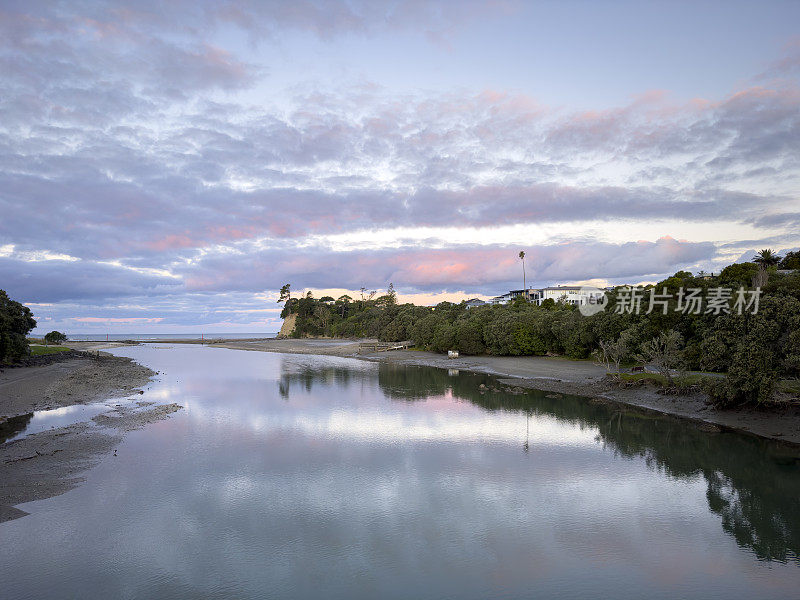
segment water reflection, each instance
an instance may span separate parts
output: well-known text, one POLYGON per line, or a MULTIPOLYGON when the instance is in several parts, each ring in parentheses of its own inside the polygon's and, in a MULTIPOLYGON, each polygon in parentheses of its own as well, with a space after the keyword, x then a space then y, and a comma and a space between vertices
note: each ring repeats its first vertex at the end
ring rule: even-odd
POLYGON ((87 480, 66 494, 22 506, 31 515, 0 525, 0 570, 3 574, 3 598, 313 598, 526 598, 605 597, 620 599, 725 598, 795 598, 800 572, 797 563, 796 462, 755 441, 728 434, 710 436, 678 422, 638 415, 574 398, 506 390, 491 377, 433 369, 397 368, 336 357, 293 356, 178 345, 165 352, 144 345, 116 350, 162 372, 143 397, 185 406, 169 419, 127 434, 117 451, 84 474, 87 480))
POLYGON ((413 402, 439 396, 446 396, 472 403, 490 411, 520 412, 525 417, 525 438, 520 442, 524 451, 529 451, 530 416, 544 416, 594 431, 606 449, 621 457, 642 458, 651 469, 659 470, 674 478, 690 480, 702 475, 706 483, 708 508, 721 518, 722 529, 741 546, 749 549, 761 560, 800 563, 800 453, 784 444, 728 432, 711 434, 701 427, 678 419, 575 397, 529 390, 522 392, 500 384, 490 376, 463 372, 456 375, 443 369, 380 364, 377 369, 356 371, 344 367, 301 365, 285 360, 279 382, 282 397, 288 399, 293 385, 310 392, 316 384, 347 386, 357 381, 377 380, 382 392, 391 399, 413 402))
POLYGON ((281 374, 278 384, 279 393, 282 398, 289 399, 292 388, 300 388, 310 393, 315 383, 322 383, 328 386, 335 386, 339 388, 346 388, 356 381, 374 379, 370 371, 354 369, 350 366, 330 364, 318 365, 308 362, 299 363, 284 359, 281 364, 281 374))
POLYGON ((33 417, 33 413, 29 413, 13 417, 12 417, 0 422, 0 444, 14 437, 19 433, 25 430, 33 417))

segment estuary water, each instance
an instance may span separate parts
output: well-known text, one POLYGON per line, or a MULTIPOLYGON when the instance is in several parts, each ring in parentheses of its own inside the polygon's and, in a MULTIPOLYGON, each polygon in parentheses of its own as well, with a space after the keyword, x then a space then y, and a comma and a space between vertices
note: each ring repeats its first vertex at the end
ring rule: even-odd
POLYGON ((238 351, 198 346, 160 344, 115 349, 162 373, 140 399, 179 403, 186 408, 166 420, 129 433, 117 451, 88 472, 85 483, 61 496, 19 506, 32 514, 0 525, 0 568, 3 598, 564 598, 797 598, 800 588, 800 461, 797 454, 779 445, 731 433, 707 433, 685 422, 631 412, 580 398, 535 392, 510 393, 488 376, 429 368, 384 365, 343 358, 238 351))

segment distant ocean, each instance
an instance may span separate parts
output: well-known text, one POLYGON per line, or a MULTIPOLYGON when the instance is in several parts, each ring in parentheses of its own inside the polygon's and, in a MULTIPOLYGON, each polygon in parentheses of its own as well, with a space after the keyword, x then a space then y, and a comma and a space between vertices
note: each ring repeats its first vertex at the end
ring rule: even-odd
POLYGON ((230 332, 222 333, 215 333, 189 333, 155 334, 151 333, 141 334, 132 333, 128 334, 67 334, 68 339, 74 341, 122 341, 126 340, 145 341, 173 340, 178 339, 238 339, 275 338, 278 332, 245 333, 234 333, 230 332))

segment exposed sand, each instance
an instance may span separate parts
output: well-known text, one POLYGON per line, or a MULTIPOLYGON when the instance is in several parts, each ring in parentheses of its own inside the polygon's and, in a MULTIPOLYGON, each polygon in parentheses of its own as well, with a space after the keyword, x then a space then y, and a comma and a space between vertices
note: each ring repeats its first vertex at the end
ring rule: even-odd
POLYGON ((75 358, 43 366, 8 368, 0 372, 0 419, 36 411, 89 402, 102 399, 126 396, 144 386, 155 373, 127 358, 115 357, 105 354, 96 359, 86 358, 75 358))
POLYGON ((359 343, 367 340, 291 339, 276 340, 265 340, 232 341, 209 345, 242 350, 347 356, 367 360, 465 370, 491 374, 514 379, 500 380, 511 385, 582 396, 636 406, 709 424, 709 429, 728 428, 793 444, 800 444, 800 405, 796 404, 779 407, 719 410, 709 406, 707 396, 701 392, 686 396, 668 396, 660 394, 652 387, 621 388, 606 378, 605 368, 591 361, 577 361, 555 357, 514 357, 468 356, 452 359, 436 353, 412 351, 371 352, 358 355, 359 343))
POLYGON ((211 347, 218 347, 241 350, 288 353, 346 356, 356 356, 361 342, 376 341, 367 339, 357 340, 321 339, 279 339, 271 338, 262 340, 226 340, 218 342, 206 343, 211 347))
MULTIPOLYGON (((150 402, 132 400, 124 404, 109 405, 109 411, 92 419, 97 426, 84 422, 33 434, 0 444, 0 522, 27 515, 15 505, 64 493, 82 481, 82 473, 97 463, 121 442, 124 432, 164 418, 182 407, 174 404, 155 406, 150 402)), ((14 436, 17 421, 23 428, 34 411, 125 397, 147 399, 140 391, 155 373, 129 359, 101 354, 100 359, 74 358, 48 365, 6 369, 0 373, 0 440, 14 436)))

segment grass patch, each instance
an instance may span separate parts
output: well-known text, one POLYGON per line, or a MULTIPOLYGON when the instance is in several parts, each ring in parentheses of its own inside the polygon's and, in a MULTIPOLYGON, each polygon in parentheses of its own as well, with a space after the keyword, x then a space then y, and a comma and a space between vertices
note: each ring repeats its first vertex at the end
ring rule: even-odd
POLYGON ((69 351, 70 349, 66 347, 60 346, 31 346, 30 348, 31 356, 39 356, 43 355, 56 354, 62 352, 69 351))
POLYGON ((661 375, 656 373, 640 372, 638 373, 620 373, 619 375, 620 381, 635 383, 645 383, 664 386, 667 380, 661 375))
POLYGON ((800 380, 794 379, 789 380, 780 380, 777 385, 778 389, 783 392, 794 395, 800 396, 800 380))
MULTIPOLYGON (((668 383, 663 375, 657 373, 643 372, 635 373, 619 373, 620 381, 634 383, 650 384, 660 386, 664 386, 668 383)), ((684 387, 694 385, 699 385, 707 376, 699 373, 691 373, 681 376, 676 375, 672 378, 678 387, 684 387)))

